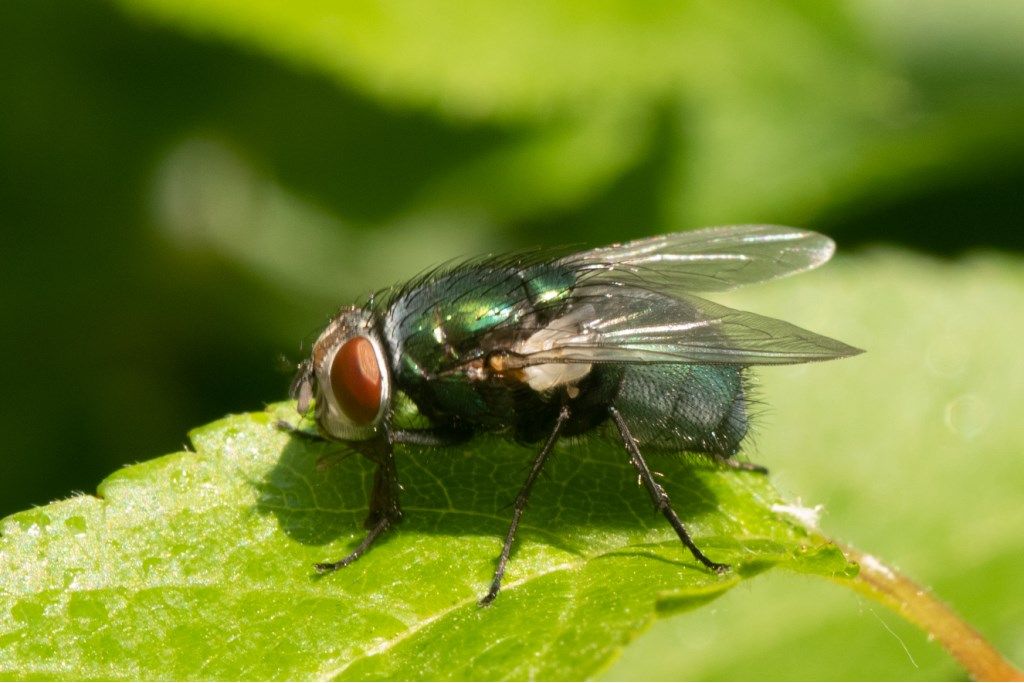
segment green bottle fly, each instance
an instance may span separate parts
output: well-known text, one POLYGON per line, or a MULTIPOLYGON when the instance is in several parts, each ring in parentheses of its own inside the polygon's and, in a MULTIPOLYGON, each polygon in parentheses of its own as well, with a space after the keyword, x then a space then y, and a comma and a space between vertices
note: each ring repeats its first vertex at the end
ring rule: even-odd
POLYGON ((522 512, 537 477, 559 437, 583 434, 607 424, 617 434, 654 503, 696 559, 711 570, 722 572, 729 568, 710 559, 693 542, 644 458, 643 451, 683 451, 704 454, 729 467, 765 471, 733 458, 748 430, 746 368, 755 365, 791 364, 833 359, 858 354, 860 350, 782 321, 724 307, 692 294, 724 290, 816 268, 832 256, 835 244, 822 234, 785 227, 750 225, 671 234, 569 254, 536 252, 476 259, 428 273, 408 283, 377 293, 363 306, 346 308, 333 318, 314 345, 311 357, 301 364, 291 389, 302 415, 314 410, 320 438, 345 443, 377 464, 367 521, 368 535, 345 559, 316 566, 322 573, 350 565, 402 517, 394 444, 446 445, 462 442, 481 432, 498 432, 525 444, 542 444, 518 497, 491 586, 480 602, 485 606, 497 596, 522 512), (394 405, 401 395, 412 401, 430 427, 403 430, 394 424, 394 405))

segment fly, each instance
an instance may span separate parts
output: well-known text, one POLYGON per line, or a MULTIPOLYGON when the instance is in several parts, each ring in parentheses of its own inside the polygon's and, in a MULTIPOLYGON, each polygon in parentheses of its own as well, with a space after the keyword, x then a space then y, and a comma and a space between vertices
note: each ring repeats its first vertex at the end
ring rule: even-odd
POLYGON ((559 438, 587 433, 607 425, 617 434, 651 500, 698 562, 715 573, 730 568, 707 557, 694 542, 645 459, 644 452, 684 451, 706 455, 726 467, 765 472, 764 468, 734 459, 748 430, 747 373, 748 366, 804 363, 853 356, 861 350, 782 321, 725 307, 693 294, 727 290, 816 268, 832 258, 834 241, 818 233, 780 226, 742 225, 663 235, 569 254, 538 252, 480 258, 430 272, 412 281, 377 293, 364 305, 344 308, 330 321, 296 375, 291 392, 301 416, 313 411, 320 438, 343 443, 376 464, 364 539, 344 559, 315 565, 321 574, 350 565, 402 518, 394 445, 451 446, 482 432, 501 433, 519 442, 540 444, 529 473, 519 492, 490 587, 479 603, 486 606, 497 596, 521 518, 534 484, 559 438), (412 430, 395 425, 393 407, 401 394, 413 402, 430 427, 412 430))

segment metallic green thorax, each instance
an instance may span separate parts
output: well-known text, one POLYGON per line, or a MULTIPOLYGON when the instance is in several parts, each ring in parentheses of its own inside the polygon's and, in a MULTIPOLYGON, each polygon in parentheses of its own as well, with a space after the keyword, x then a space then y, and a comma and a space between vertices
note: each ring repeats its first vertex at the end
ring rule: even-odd
MULTIPOLYGON (((413 400, 422 414, 436 424, 460 431, 503 431, 527 442, 542 438, 564 397, 559 389, 539 394, 515 379, 490 377, 482 379, 464 371, 469 361, 483 366, 491 349, 511 347, 565 313, 578 275, 562 265, 548 263, 526 267, 514 264, 470 266, 430 276, 401 290, 390 300, 383 322, 384 337, 390 349, 396 386, 413 400)), ((741 370, 736 367, 657 363, 646 365, 599 364, 580 382, 578 399, 573 400, 574 418, 566 433, 582 433, 605 421, 609 402, 637 424, 638 440, 651 448, 692 451, 727 455, 735 452, 747 429, 745 397, 741 370)))
POLYGON ((543 325, 557 314, 575 282, 575 275, 567 269, 550 263, 524 268, 510 264, 504 267, 462 268, 456 271, 431 277, 398 293, 390 303, 384 322, 384 336, 391 350, 396 385, 410 396, 424 414, 438 422, 455 415, 467 427, 501 430, 515 423, 515 394, 519 388, 502 383, 477 383, 461 372, 452 372, 469 360, 485 358, 488 349, 481 346, 481 340, 507 342, 543 325))
POLYGON ((811 362, 855 355, 859 350, 780 320, 734 310, 695 295, 761 282, 817 267, 833 255, 834 243, 824 235, 782 226, 750 225, 662 235, 571 253, 533 252, 477 259, 432 272, 375 297, 363 307, 344 307, 322 332, 291 386, 302 415, 315 405, 319 433, 364 455, 376 465, 366 521, 367 535, 346 557, 315 565, 321 574, 351 565, 403 517, 394 447, 404 444, 425 447, 455 446, 484 431, 541 444, 518 495, 490 588, 478 604, 487 605, 497 596, 531 490, 560 439, 595 431, 617 438, 652 502, 696 560, 718 574, 730 568, 706 556, 694 542, 644 455, 646 450, 705 453, 738 470, 766 471, 733 458, 748 429, 746 367, 811 362))
POLYGON ((551 304, 566 299, 575 283, 575 274, 565 268, 547 264, 528 269, 509 268, 482 268, 456 272, 429 279, 419 286, 400 293, 388 311, 385 323, 385 334, 399 360, 397 370, 402 378, 413 379, 417 376, 435 376, 456 365, 475 349, 467 346, 480 338, 481 334, 498 327, 512 328, 540 310, 557 311, 551 304))

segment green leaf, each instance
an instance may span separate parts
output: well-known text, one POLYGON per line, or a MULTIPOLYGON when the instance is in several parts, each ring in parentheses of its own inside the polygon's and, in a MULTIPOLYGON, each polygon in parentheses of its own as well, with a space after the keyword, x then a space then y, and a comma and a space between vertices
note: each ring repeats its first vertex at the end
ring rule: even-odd
MULTIPOLYGON (((832 670, 853 678, 944 679, 963 676, 945 653, 897 620, 873 610, 830 582, 810 582, 792 572, 758 572, 769 566, 841 578, 850 566, 791 520, 770 511, 781 499, 765 478, 708 469, 704 463, 659 459, 656 466, 701 546, 714 558, 737 563, 734 575, 716 578, 697 567, 651 508, 617 446, 600 441, 561 445, 535 490, 504 591, 493 606, 480 611, 474 603, 486 588, 530 450, 489 438, 452 451, 402 450, 399 461, 408 517, 362 560, 340 573, 314 580, 311 563, 339 557, 360 538, 370 468, 355 457, 322 471, 315 462, 329 450, 289 440, 271 427, 276 416, 294 417, 286 404, 267 412, 232 417, 194 432, 195 453, 178 453, 117 472, 99 487, 103 500, 83 495, 5 519, 0 540, 0 677, 69 678, 523 678, 581 678, 597 673, 658 616, 672 615, 638 638, 608 676, 627 678, 757 678, 772 670, 781 678, 821 678, 832 670), (793 657, 803 647, 814 657, 793 657)), ((1024 380, 1018 320, 1008 315, 1022 298, 1024 272, 1020 259, 985 256, 949 263, 888 252, 842 260, 820 272, 726 296, 730 304, 781 317, 868 348, 868 354, 844 362, 761 371, 763 394, 774 410, 761 418, 750 453, 773 468, 772 480, 791 496, 827 504, 828 528, 891 559, 937 591, 1012 658, 1020 661, 1021 570, 1019 484, 1024 468, 1019 389, 1024 380)))
POLYGON ((944 178, 1022 154, 1024 90, 1020 78, 1020 15, 1015 2, 992 2, 980 13, 969 3, 925 4, 913 10, 892 9, 891 3, 711 2, 641 3, 631 1, 463 4, 446 0, 417 3, 207 0, 119 0, 125 9, 193 32, 223 37, 300 67, 322 73, 389 106, 430 111, 443 120, 527 126, 521 149, 513 143, 441 178, 423 202, 481 207, 499 220, 510 221, 572 206, 606 188, 611 174, 632 171, 641 152, 668 159, 657 178, 658 229, 728 222, 803 222, 846 203, 890 193, 911 178, 929 174, 944 178), (659 112, 668 112, 663 130, 649 123, 659 112))
POLYGON ((122 469, 100 484, 99 498, 82 495, 6 518, 0 548, 0 676, 21 678, 340 679, 391 678, 584 678, 602 669, 659 614, 689 610, 715 599, 749 577, 773 566, 822 575, 849 575, 852 569, 836 548, 813 537, 795 521, 770 509, 781 500, 764 477, 671 458, 656 465, 699 544, 712 558, 734 564, 733 573, 719 577, 696 564, 650 505, 619 447, 610 442, 562 443, 534 492, 502 592, 491 608, 477 608, 476 600, 485 592, 510 514, 508 505, 525 475, 532 451, 487 437, 462 450, 404 450, 399 456, 406 519, 355 565, 326 577, 313 576, 312 563, 346 554, 361 537, 371 466, 355 456, 324 469, 316 463, 332 449, 287 437, 273 426, 275 418, 293 416, 289 403, 263 412, 230 417, 192 432, 195 449, 122 469))
MULTIPOLYGON (((854 257, 843 257, 816 272, 719 297, 729 305, 782 318, 867 349, 864 355, 837 363, 758 370, 759 392, 766 404, 747 450, 751 458, 771 467, 773 484, 788 497, 823 506, 822 526, 830 536, 869 550, 934 591, 1014 662, 1024 664, 1024 556, 1022 552, 1024 452, 1024 355, 1020 352, 1024 318, 1018 313, 1024 297, 1024 258, 987 253, 954 260, 929 258, 899 250, 872 250, 854 257)), ((607 674, 608 680, 759 680, 963 680, 965 674, 932 637, 830 582, 814 582, 772 571, 706 609, 659 622, 632 645, 607 674)))

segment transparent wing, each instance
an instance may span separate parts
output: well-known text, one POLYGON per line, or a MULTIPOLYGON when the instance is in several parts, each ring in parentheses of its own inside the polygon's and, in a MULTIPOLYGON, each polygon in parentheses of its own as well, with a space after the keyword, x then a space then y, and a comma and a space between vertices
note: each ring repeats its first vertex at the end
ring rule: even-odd
POLYGON ((591 363, 610 362, 633 363, 676 362, 702 364, 768 365, 791 364, 828 360, 859 354, 861 350, 780 320, 736 310, 690 295, 669 297, 657 292, 628 287, 588 286, 578 290, 572 310, 520 344, 509 364, 523 367, 547 363, 591 363))
POLYGON ((836 247, 831 239, 818 233, 775 225, 738 225, 663 235, 577 253, 563 258, 562 263, 577 270, 587 282, 625 282, 663 291, 680 292, 722 291, 749 284, 773 279, 815 268, 829 260, 836 247))

